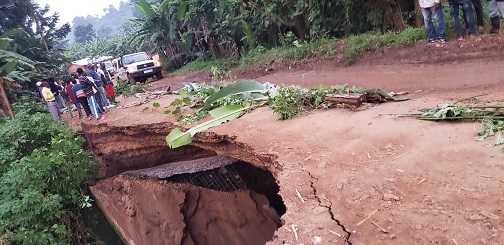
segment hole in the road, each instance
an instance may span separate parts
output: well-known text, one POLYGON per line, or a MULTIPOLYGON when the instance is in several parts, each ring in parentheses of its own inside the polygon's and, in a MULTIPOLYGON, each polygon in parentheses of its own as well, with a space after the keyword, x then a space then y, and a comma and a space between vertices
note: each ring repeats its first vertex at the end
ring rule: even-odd
POLYGON ((163 179, 170 182, 183 183, 199 187, 188 193, 182 211, 186 225, 184 232, 184 239, 182 244, 240 244, 261 245, 273 239, 274 232, 282 225, 279 217, 286 213, 286 208, 279 193, 279 188, 271 172, 261 169, 242 161, 234 161, 234 163, 203 171, 188 173, 176 174, 163 179), (215 200, 215 190, 219 192, 219 200, 215 200))

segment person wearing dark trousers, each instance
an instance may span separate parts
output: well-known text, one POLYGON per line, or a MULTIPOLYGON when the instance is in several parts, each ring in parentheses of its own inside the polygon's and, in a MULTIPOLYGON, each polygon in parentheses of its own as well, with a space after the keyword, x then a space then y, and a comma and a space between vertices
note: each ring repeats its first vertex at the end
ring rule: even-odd
POLYGON ((464 40, 464 33, 460 21, 459 12, 461 6, 465 16, 465 20, 468 26, 469 33, 467 34, 470 36, 476 35, 476 27, 474 17, 472 4, 470 0, 449 0, 450 9, 450 13, 455 29, 458 41, 464 40))
POLYGON ((78 104, 83 108, 86 114, 86 118, 91 119, 91 110, 88 103, 86 94, 84 92, 81 86, 77 81, 78 80, 74 79, 72 81, 73 86, 72 87, 72 91, 77 100, 78 104))
MULTIPOLYGON (((81 119, 82 118, 82 114, 81 107, 74 92, 72 90, 73 85, 72 82, 75 79, 71 78, 67 78, 64 82, 65 82, 65 90, 68 96, 69 101, 75 106, 78 112, 79 119, 81 119)), ((69 109, 70 112, 72 111, 72 107, 70 104, 69 109)), ((71 116, 72 117, 73 117, 72 113, 70 113, 71 116)))
POLYGON ((82 89, 86 95, 91 111, 95 118, 99 121, 101 121, 105 119, 105 115, 100 115, 100 110, 95 97, 96 92, 93 91, 96 90, 96 84, 87 78, 86 74, 82 68, 78 68, 77 71, 79 78, 79 82, 81 85, 82 89))
POLYGON ((49 77, 47 80, 47 82, 50 87, 51 92, 54 93, 56 101, 60 110, 65 108, 65 103, 63 98, 60 93, 60 92, 62 89, 60 86, 55 83, 56 82, 54 77, 49 77))
MULTIPOLYGON (((484 32, 484 20, 483 5, 481 0, 471 0, 472 3, 474 8, 474 11, 476 19, 477 30, 479 34, 483 34, 484 32)), ((463 16, 465 20, 467 18, 465 12, 466 11, 463 11, 463 16)), ((466 29, 469 30, 469 25, 467 21, 466 22, 466 29)))
POLYGON ((504 17, 504 0, 490 0, 489 3, 489 13, 491 24, 491 28, 490 33, 494 34, 498 34, 500 30, 500 27, 501 17, 504 17))

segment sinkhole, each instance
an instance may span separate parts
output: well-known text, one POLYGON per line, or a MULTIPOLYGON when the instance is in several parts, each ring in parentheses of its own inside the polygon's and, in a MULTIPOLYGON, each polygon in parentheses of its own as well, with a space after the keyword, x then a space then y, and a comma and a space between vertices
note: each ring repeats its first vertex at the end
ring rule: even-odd
MULTIPOLYGON (((108 217, 116 223, 124 240, 139 244, 152 244, 215 245, 229 244, 252 245, 262 245, 269 241, 273 240, 275 231, 282 226, 281 216, 287 211, 279 192, 279 187, 272 173, 243 161, 223 156, 213 156, 194 160, 174 162, 123 173, 121 179, 111 183, 102 183, 103 187, 95 187, 95 192, 107 192, 104 196, 117 196, 118 205, 111 205, 108 217), (126 205, 125 213, 120 211, 126 205), (123 218, 126 211, 129 217, 123 218)), ((107 203, 114 203, 114 200, 106 200, 107 203)))
POLYGON ((191 173, 177 174, 163 180, 171 182, 189 184, 199 187, 204 190, 214 190, 225 194, 221 198, 218 204, 228 211, 220 213, 217 217, 210 215, 206 217, 207 213, 216 210, 210 204, 207 209, 208 202, 201 201, 197 205, 203 205, 199 210, 205 214, 199 216, 204 220, 200 221, 191 207, 191 203, 186 203, 182 209, 185 219, 186 227, 182 244, 239 244, 262 245, 273 239, 274 232, 282 225, 280 218, 286 212, 286 208, 279 193, 279 188, 271 172, 261 169, 242 161, 233 163, 213 169, 191 173), (221 222, 211 220, 220 218, 221 214, 231 216, 226 218, 221 222), (226 219, 233 220, 235 225, 226 224, 226 219), (210 225, 202 232, 202 225, 210 225))

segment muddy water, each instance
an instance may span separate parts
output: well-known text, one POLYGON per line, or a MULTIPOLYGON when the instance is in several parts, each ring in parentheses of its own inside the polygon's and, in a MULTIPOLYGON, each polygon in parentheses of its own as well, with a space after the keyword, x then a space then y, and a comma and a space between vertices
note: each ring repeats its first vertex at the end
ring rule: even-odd
POLYGON ((88 232, 92 233, 95 238, 95 242, 98 244, 115 245, 121 245, 125 244, 109 222, 108 221, 105 216, 95 203, 91 208, 84 209, 82 215, 86 226, 88 230, 88 232))

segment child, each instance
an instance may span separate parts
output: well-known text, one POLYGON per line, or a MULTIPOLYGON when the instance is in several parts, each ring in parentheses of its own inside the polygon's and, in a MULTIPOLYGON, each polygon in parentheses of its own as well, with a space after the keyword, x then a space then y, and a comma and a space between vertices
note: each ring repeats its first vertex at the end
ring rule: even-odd
POLYGON ((422 13, 424 17, 424 22, 428 38, 428 42, 431 43, 437 42, 444 43, 445 41, 445 26, 443 12, 440 0, 419 0, 419 4, 422 9, 422 13), (437 21, 437 31, 434 27, 432 20, 433 16, 437 21))
POLYGON ((113 83, 111 81, 106 85, 105 86, 106 96, 107 96, 111 104, 111 106, 116 106, 114 105, 118 102, 115 101, 115 92, 113 87, 113 83))

